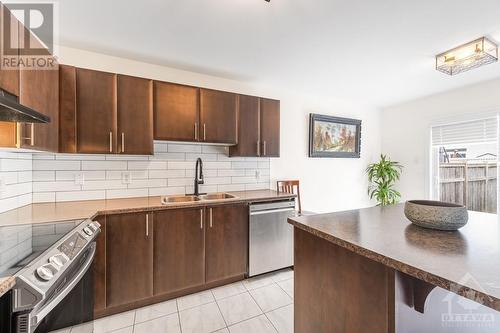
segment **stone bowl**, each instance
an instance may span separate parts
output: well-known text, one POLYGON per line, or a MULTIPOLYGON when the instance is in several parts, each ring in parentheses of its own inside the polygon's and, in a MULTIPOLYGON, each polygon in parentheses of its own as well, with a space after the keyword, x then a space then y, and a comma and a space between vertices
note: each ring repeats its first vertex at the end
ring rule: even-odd
POLYGON ((438 201, 422 200, 410 200, 405 203, 404 214, 413 223, 421 227, 438 230, 450 231, 457 230, 467 224, 468 220, 468 212, 465 206, 456 204, 438 201))

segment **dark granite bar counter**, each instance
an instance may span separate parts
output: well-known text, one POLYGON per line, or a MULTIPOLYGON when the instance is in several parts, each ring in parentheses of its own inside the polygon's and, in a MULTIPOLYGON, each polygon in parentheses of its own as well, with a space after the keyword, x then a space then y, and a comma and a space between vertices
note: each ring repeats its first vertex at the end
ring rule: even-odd
POLYGON ((397 271, 460 295, 496 310, 500 312, 500 222, 497 215, 482 213, 470 212, 468 225, 456 232, 447 232, 424 229, 413 225, 403 214, 404 204, 390 207, 377 207, 327 214, 290 218, 289 223, 301 230, 397 271))

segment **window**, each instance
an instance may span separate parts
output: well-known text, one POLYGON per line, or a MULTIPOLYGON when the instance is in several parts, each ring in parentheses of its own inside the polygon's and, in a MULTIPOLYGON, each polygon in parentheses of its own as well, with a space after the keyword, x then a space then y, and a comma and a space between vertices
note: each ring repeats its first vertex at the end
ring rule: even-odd
POLYGON ((469 210, 493 213, 497 213, 499 193, 498 183, 499 139, 498 132, 499 120, 497 116, 440 125, 431 127, 431 195, 432 199, 466 205, 469 210))

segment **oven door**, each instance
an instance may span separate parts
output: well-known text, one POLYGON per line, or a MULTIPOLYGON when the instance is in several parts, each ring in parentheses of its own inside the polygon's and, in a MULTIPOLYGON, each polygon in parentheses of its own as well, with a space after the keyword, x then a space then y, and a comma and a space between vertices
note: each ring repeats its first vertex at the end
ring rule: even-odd
POLYGON ((83 254, 76 264, 74 269, 71 269, 51 297, 40 307, 33 310, 29 315, 32 326, 29 333, 44 333, 88 322, 90 324, 82 326, 80 332, 90 333, 94 330, 92 325, 94 301, 93 292, 94 288, 93 271, 93 263, 95 254, 96 246, 94 241, 83 254))

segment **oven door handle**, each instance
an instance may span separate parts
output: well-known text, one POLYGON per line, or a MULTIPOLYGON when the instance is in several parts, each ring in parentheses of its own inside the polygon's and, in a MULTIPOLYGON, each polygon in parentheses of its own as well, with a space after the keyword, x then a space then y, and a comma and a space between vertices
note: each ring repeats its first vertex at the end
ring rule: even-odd
POLYGON ((87 258, 85 262, 80 270, 75 276, 72 281, 69 282, 49 303, 44 306, 33 315, 32 313, 30 316, 32 321, 31 324, 33 325, 37 325, 67 296, 80 281, 91 266, 95 255, 96 249, 96 245, 94 241, 90 246, 91 248, 90 253, 87 258))

